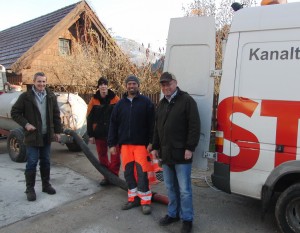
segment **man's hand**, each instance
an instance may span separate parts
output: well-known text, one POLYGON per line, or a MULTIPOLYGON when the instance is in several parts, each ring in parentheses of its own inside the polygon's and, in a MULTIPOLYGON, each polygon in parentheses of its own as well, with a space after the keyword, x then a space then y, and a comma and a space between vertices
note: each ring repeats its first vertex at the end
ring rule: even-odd
POLYGON ((95 144, 95 138, 94 137, 90 137, 89 140, 90 145, 91 144, 95 144))
POLYGON ((185 150, 185 154, 184 157, 185 155, 185 160, 191 159, 192 157, 192 151, 188 150, 185 150))
POLYGON ((152 154, 154 158, 158 159, 159 157, 158 150, 152 150, 151 153, 152 154))
POLYGON ((117 152, 116 147, 114 146, 109 149, 110 150, 110 154, 116 154, 117 152))
POLYGON ((25 126, 25 129, 28 131, 33 131, 37 129, 32 125, 29 123, 28 122, 25 126))
POLYGON ((62 135, 58 134, 53 135, 55 136, 55 140, 56 142, 60 142, 61 140, 61 136, 62 135))
POLYGON ((152 150, 152 144, 150 142, 147 147, 147 151, 150 153, 152 150))

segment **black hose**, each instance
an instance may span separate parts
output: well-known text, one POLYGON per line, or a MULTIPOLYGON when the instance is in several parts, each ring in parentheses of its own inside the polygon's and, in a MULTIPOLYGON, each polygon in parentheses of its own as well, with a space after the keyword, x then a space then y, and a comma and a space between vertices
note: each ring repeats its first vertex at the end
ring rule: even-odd
POLYGON ((100 164, 98 160, 90 150, 86 143, 83 140, 76 132, 70 129, 66 129, 64 132, 69 135, 72 136, 73 139, 76 143, 82 150, 85 155, 95 168, 111 183, 117 186, 118 186, 124 190, 127 191, 128 189, 127 183, 111 172, 104 166, 100 164))
MULTIPOLYGON (((66 129, 64 130, 65 134, 72 136, 72 137, 75 142, 81 149, 85 155, 95 168, 111 183, 121 188, 126 191, 128 190, 128 187, 126 182, 108 170, 107 168, 100 164, 98 160, 91 151, 87 145, 83 140, 76 132, 70 129, 66 129)), ((153 192, 152 195, 152 201, 153 201, 168 205, 168 197, 161 195, 157 193, 153 192)))

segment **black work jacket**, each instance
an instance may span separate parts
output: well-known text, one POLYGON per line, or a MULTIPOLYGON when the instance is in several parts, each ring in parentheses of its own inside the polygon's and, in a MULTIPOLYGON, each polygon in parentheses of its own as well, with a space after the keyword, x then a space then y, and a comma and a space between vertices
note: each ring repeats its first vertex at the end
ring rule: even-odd
MULTIPOLYGON (((21 94, 16 102, 12 107, 11 111, 11 115, 12 119, 25 129, 25 137, 24 144, 30 146, 44 146, 43 140, 42 127, 42 121, 40 112, 36 102, 35 95, 32 89, 29 90, 21 94), (25 127, 27 123, 29 123, 37 128, 35 131, 26 131, 25 127)), ((47 133, 47 137, 48 143, 54 140, 54 133, 58 134, 62 132, 62 127, 60 115, 60 111, 57 103, 57 99, 54 93, 47 88, 46 89, 47 94, 46 97, 46 115, 47 133)))
POLYGON ((159 103, 156 111, 154 132, 153 141, 153 149, 159 150, 159 155, 163 163, 168 164, 192 163, 192 159, 186 160, 184 158, 185 150, 194 151, 200 138, 200 119, 196 102, 188 93, 181 91, 178 87, 178 91, 176 95, 170 102, 164 97, 159 103))
POLYGON ((117 144, 121 145, 125 144, 130 145, 143 145, 147 146, 152 140, 153 133, 154 113, 154 106, 150 99, 147 97, 139 94, 133 98, 131 102, 127 97, 127 93, 123 97, 115 106, 112 113, 111 118, 109 130, 108 143, 109 147, 116 146, 117 144))
POLYGON ((87 132, 89 136, 90 137, 94 137, 97 139, 107 139, 110 121, 110 117, 113 109, 115 105, 119 100, 119 98, 112 90, 108 90, 108 93, 105 98, 101 98, 101 96, 99 90, 94 94, 94 95, 90 101, 88 106, 87 115, 87 132))

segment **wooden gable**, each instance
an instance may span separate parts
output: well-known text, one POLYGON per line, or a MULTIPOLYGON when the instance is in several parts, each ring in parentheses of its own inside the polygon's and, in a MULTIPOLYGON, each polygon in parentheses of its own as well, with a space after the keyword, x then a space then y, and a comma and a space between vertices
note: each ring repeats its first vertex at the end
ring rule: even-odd
MULTIPOLYGON (((114 40, 105 28, 89 5, 84 0, 63 8, 56 11, 21 24, 5 30, 0 31, 0 64, 4 66, 9 71, 8 76, 10 82, 14 83, 13 77, 22 76, 22 83, 31 83, 32 81, 33 74, 38 71, 42 71, 52 63, 58 55, 58 42, 60 38, 73 39, 79 40, 78 39, 75 31, 78 29, 78 25, 82 25, 86 23, 87 17, 92 24, 91 27, 96 31, 104 47, 114 52, 123 56, 122 52, 114 40)), ((51 83, 53 79, 48 76, 48 82, 51 83)))

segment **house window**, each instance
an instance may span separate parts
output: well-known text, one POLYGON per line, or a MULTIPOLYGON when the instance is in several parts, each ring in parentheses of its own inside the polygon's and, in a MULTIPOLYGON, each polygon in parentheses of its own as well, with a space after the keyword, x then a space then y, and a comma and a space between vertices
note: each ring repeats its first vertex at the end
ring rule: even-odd
POLYGON ((70 55, 70 53, 71 41, 69 40, 60 38, 59 41, 59 51, 60 55, 70 55))

